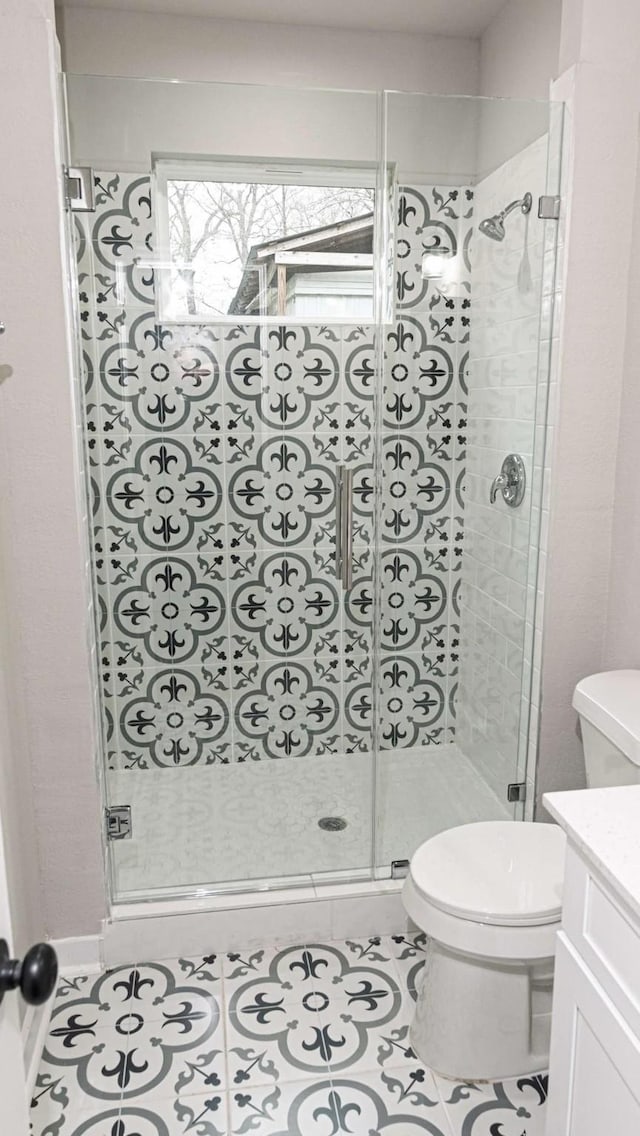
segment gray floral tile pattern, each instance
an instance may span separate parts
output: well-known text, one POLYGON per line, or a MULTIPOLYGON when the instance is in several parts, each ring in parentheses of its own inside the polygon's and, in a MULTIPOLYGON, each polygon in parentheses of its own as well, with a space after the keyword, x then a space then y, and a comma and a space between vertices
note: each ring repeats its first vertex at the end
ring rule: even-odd
POLYGON ((96 608, 101 617, 104 724, 109 767, 147 769, 345 752, 371 748, 374 486, 381 482, 382 671, 380 678, 383 746, 401 747, 452 741, 455 722, 458 622, 455 597, 462 538, 470 293, 469 243, 474 195, 469 188, 422 186, 400 188, 396 224, 396 320, 382 332, 383 388, 380 404, 384 433, 381 471, 373 472, 374 392, 378 351, 375 328, 367 326, 162 325, 155 308, 153 207, 150 177, 108 171, 96 173, 97 213, 76 218, 78 281, 85 379, 83 412, 91 481, 96 608), (354 583, 345 603, 335 577, 336 469, 343 462, 354 469, 354 583), (421 274, 424 252, 446 245, 462 267, 454 295, 421 274))
POLYGON ((455 1083, 425 1069, 410 1047, 409 1028, 424 945, 423 935, 401 935, 257 950, 117 968, 102 975, 61 979, 32 1102, 32 1136, 236 1136, 253 1131, 260 1136, 370 1136, 374 1133, 403 1136, 543 1136, 548 1080, 544 1074, 493 1084, 455 1083))

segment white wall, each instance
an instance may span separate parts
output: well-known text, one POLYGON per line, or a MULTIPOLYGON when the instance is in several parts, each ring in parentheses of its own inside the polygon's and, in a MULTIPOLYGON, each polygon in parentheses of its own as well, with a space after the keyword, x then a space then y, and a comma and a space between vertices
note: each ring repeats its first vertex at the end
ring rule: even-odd
MULTIPOLYGON (((65 7, 59 17, 65 68, 79 76, 108 76, 202 80, 203 85, 152 84, 74 77, 69 82, 73 158, 76 162, 108 169, 148 171, 151 152, 236 154, 363 161, 378 159, 378 108, 372 91, 394 89, 467 95, 477 91, 479 46, 475 40, 263 24, 65 7), (309 88, 291 94, 290 87, 309 88)), ((391 113, 392 156, 407 180, 470 180, 475 168, 477 108, 462 99, 435 105, 419 98, 404 100, 400 116, 398 95, 391 113)))
POLYGON ((553 437, 549 548, 543 655, 543 686, 538 791, 584 784, 583 758, 571 697, 574 683, 585 674, 605 667, 640 666, 640 604, 636 596, 640 566, 640 495, 637 457, 640 434, 640 400, 637 371, 640 336, 636 314, 640 307, 640 200, 635 192, 639 98, 637 75, 640 58, 640 11, 635 0, 509 0, 481 38, 481 94, 547 97, 550 79, 562 75, 551 96, 571 101, 566 142, 570 149, 570 211, 565 193, 563 209, 568 227, 566 249, 566 303, 563 323, 557 424, 553 437), (611 187, 615 185, 615 204, 612 209, 611 187))
POLYGON ((368 32, 220 20, 67 6, 62 9, 58 20, 64 55, 65 70, 93 74, 298 86, 309 86, 367 90, 392 89, 464 94, 477 93, 479 78, 479 49, 477 40, 396 33, 368 32))
MULTIPOLYGON (((24 720, 24 706, 15 682, 16 664, 8 615, 12 597, 3 578, 0 582, 0 810, 6 861, 13 934, 12 948, 18 955, 43 936, 45 929, 40 902, 41 897, 37 839, 26 724, 24 720)), ((8 928, 2 928, 2 937, 9 938, 8 928)))
MULTIPOLYGON (((636 192, 633 210, 633 228, 630 252, 631 267, 628 281, 627 304, 627 328, 624 352, 623 378, 619 441, 617 459, 612 547, 612 561, 605 647, 605 666, 610 667, 640 667, 640 601, 638 590, 640 575, 640 474, 638 456, 640 449, 640 385, 638 381, 638 356, 640 349, 640 231, 640 168, 636 168, 636 192)), ((618 57, 622 65, 630 66, 637 75, 640 59, 640 31, 636 30, 635 36, 628 36, 618 46, 618 57)), ((636 5, 626 12, 627 21, 634 19, 640 24, 636 5)), ((591 56, 596 29, 592 29, 585 51, 591 56)), ((636 107, 640 102, 640 93, 636 99, 636 107)))
MULTIPOLYGON (((551 80, 557 76, 562 0, 508 0, 480 39, 480 92, 483 96, 516 99, 548 99, 551 80)), ((545 129, 546 109, 543 104, 536 105, 509 101, 484 104, 480 118, 478 148, 478 178, 485 177, 527 144, 538 138, 545 129)))
MULTIPOLYGON (((636 315, 640 302, 636 269, 631 272, 638 155, 640 8, 629 0, 566 0, 568 26, 563 37, 565 62, 574 54, 575 65, 556 83, 555 95, 570 100, 568 140, 570 185, 565 238, 565 299, 561 341, 559 403, 555 435, 551 492, 549 551, 545 590, 545 626, 542 662, 542 714, 540 728, 539 789, 570 788, 584 784, 584 762, 571 699, 575 683, 585 675, 602 669, 616 658, 629 658, 629 641, 614 649, 608 624, 611 589, 622 583, 615 566, 629 556, 624 572, 637 573, 635 534, 625 530, 625 522, 636 518, 632 507, 625 519, 620 511, 615 530, 616 463, 624 377, 627 393, 637 381, 637 365, 633 356, 636 315), (621 543, 611 545, 616 532, 621 543), (612 577, 612 547, 616 550, 612 577)), ((637 479, 633 454, 634 421, 624 422, 617 487, 627 495, 633 493, 623 475, 637 479)), ((634 620, 635 603, 626 611, 629 621, 634 620)))
POLYGON ((562 0, 508 0, 482 36, 480 43, 480 93, 484 95, 527 98, 549 98, 549 82, 557 76, 562 8, 562 0))
POLYGON ((612 546, 612 559, 605 648, 605 668, 640 668, 640 383, 638 379, 638 359, 640 355, 640 242, 640 176, 636 188, 634 229, 631 247, 631 268, 629 283, 627 334, 625 352, 619 442, 618 446, 612 546))
POLYGON ((37 853, 41 887, 37 896, 27 894, 21 935, 24 939, 44 931, 54 936, 96 930, 105 907, 100 851, 98 798, 94 762, 88 651, 86 639, 84 574, 76 508, 70 362, 66 334, 65 291, 60 226, 60 157, 55 144, 55 89, 53 11, 47 0, 0 0, 2 27, 0 121, 5 172, 0 191, 0 260, 3 280, 0 316, 8 327, 0 343, 2 357, 15 371, 0 387, 0 548, 10 651, 8 683, 12 727, 9 739, 16 777, 5 778, 5 808, 16 811, 10 818, 11 856, 15 865, 14 903, 23 904, 22 886, 32 892, 35 874, 32 856, 37 853))

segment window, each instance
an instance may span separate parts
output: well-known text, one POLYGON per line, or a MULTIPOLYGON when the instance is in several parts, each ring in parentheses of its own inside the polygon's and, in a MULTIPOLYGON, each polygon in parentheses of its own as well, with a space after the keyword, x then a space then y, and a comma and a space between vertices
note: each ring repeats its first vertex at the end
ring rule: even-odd
POLYGON ((157 159, 154 164, 157 227, 160 262, 157 266, 159 317, 166 322, 247 322, 267 319, 309 322, 328 321, 366 322, 374 319, 374 285, 375 167, 330 166, 310 162, 299 165, 198 160, 157 159))

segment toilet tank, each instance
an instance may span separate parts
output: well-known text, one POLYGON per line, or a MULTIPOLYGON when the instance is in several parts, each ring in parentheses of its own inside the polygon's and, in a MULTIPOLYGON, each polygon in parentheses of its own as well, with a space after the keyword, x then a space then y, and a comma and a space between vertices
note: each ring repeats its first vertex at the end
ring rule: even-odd
POLYGON ((622 670, 599 673, 588 677, 579 682, 574 692, 573 705, 580 717, 583 746, 585 758, 587 785, 591 788, 640 783, 640 670, 622 670))

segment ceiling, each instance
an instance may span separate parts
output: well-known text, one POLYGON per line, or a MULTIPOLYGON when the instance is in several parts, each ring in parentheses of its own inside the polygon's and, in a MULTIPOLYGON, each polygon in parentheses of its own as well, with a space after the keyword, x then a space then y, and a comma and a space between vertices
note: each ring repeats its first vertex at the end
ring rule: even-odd
POLYGON ((392 32, 407 32, 437 35, 478 37, 505 4, 505 0, 70 0, 69 6, 85 8, 113 8, 131 11, 157 12, 228 19, 392 32))

